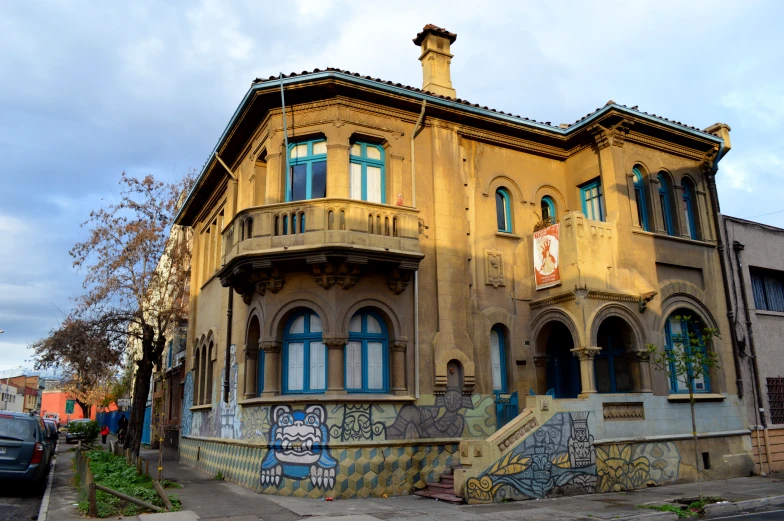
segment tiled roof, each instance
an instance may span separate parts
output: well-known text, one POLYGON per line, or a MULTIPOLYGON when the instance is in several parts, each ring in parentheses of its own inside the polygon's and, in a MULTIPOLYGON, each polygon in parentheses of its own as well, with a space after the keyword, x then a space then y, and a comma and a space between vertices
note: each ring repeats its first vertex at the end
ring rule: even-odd
MULTIPOLYGON (((716 136, 696 127, 639 110, 636 105, 631 107, 610 100, 604 106, 600 107, 566 127, 554 125, 550 122, 543 122, 472 103, 466 100, 437 94, 414 87, 388 81, 337 68, 329 67, 323 70, 317 68, 312 71, 304 71, 300 73, 293 72, 288 75, 283 74, 282 78, 290 78, 325 72, 336 72, 379 83, 423 94, 467 106, 485 110, 517 119, 521 121, 530 122, 560 130, 566 130, 580 123, 603 109, 609 105, 613 105, 635 111, 641 114, 707 135, 716 136)), ((281 78, 275 75, 265 79, 256 78, 251 84, 256 84, 271 81, 277 81, 281 78)))
POLYGON ((450 43, 454 43, 457 37, 456 33, 452 33, 443 28, 436 26, 432 24, 427 24, 420 33, 418 33, 416 37, 413 41, 416 45, 421 45, 422 42, 427 34, 430 33, 449 39, 450 43))

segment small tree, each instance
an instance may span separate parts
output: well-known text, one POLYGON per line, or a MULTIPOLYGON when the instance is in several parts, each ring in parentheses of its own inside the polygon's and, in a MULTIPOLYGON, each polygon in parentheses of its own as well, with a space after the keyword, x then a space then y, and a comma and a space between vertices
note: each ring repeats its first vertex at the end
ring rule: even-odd
POLYGON ((706 348, 711 339, 719 336, 716 329, 707 328, 699 329, 697 323, 689 316, 675 316, 673 320, 680 321, 682 328, 682 334, 673 337, 673 346, 660 348, 652 344, 648 344, 648 351, 651 356, 651 360, 656 368, 666 373, 671 381, 683 383, 688 388, 691 417, 693 439, 699 496, 702 500, 702 492, 699 467, 699 445, 696 426, 695 399, 694 387, 696 381, 701 379, 713 368, 719 368, 719 361, 717 355, 706 348))

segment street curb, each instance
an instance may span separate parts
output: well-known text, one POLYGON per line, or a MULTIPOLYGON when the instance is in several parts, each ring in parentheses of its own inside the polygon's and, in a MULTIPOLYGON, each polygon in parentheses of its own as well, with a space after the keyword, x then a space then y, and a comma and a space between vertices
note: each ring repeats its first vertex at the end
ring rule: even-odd
POLYGON ((784 505, 784 495, 765 498, 742 501, 731 503, 721 503, 708 505, 703 508, 706 515, 719 515, 734 514, 742 511, 751 510, 755 510, 775 506, 779 506, 784 505))
POLYGON ((618 518, 619 520, 626 521, 674 521, 678 519, 677 513, 672 512, 659 512, 655 513, 649 513, 627 517, 618 518))
POLYGON ((38 521, 46 521, 48 513, 50 498, 54 475, 57 460, 55 457, 52 462, 49 472, 48 480, 46 489, 42 499, 37 518, 38 521))

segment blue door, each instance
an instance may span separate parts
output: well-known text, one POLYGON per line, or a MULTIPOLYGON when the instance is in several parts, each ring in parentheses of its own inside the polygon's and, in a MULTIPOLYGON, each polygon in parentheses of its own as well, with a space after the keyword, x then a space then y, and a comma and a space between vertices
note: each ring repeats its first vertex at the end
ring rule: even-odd
POLYGON ((497 429, 500 429, 519 414, 518 405, 518 395, 516 391, 506 398, 497 392, 495 395, 497 429))

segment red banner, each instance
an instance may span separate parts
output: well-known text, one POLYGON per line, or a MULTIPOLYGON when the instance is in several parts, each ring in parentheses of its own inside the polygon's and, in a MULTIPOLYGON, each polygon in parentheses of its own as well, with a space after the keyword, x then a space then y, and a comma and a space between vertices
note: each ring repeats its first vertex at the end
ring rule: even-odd
POLYGON ((561 280, 559 266, 559 228, 560 224, 556 223, 534 233, 533 248, 533 253, 536 287, 537 290, 551 287, 561 284, 561 280))

